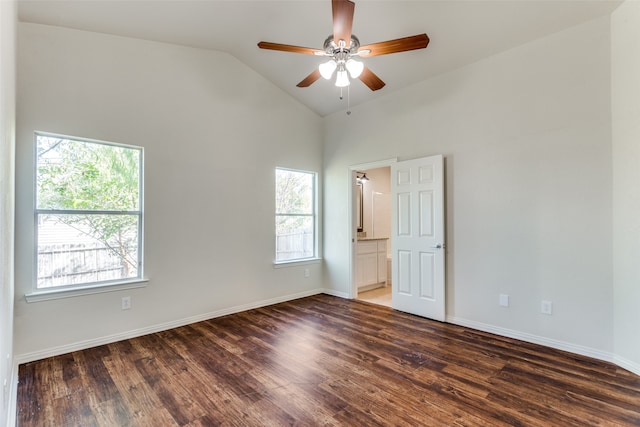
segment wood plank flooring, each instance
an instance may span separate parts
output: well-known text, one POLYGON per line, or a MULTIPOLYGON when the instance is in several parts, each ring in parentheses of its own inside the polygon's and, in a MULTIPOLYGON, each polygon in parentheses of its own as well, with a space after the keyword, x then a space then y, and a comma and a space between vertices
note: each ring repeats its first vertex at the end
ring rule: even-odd
POLYGON ((21 365, 19 369, 18 404, 18 426, 31 426, 435 426, 640 426, 640 377, 608 363, 502 337, 400 313, 386 307, 323 295, 319 295, 197 323, 158 333, 21 365))

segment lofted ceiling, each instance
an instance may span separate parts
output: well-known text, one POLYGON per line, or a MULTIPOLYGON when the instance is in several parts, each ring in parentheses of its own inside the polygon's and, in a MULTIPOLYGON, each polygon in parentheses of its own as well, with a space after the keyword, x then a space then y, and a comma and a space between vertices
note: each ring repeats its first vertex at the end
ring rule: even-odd
MULTIPOLYGON (((332 31, 331 0, 296 0, 282 1, 260 0, 174 0, 170 1, 148 0, 77 0, 18 0, 19 21, 52 25, 228 52, 322 117, 346 109, 346 100, 339 101, 339 90, 331 82, 321 79, 308 88, 297 88, 297 84, 326 58, 291 53, 262 50, 257 47, 259 40, 321 49, 325 39, 332 31)), ((431 41, 427 49, 369 58, 363 62, 387 84, 383 89, 373 92, 357 79, 350 86, 350 106, 370 101, 388 93, 538 38, 610 13, 622 2, 613 0, 498 0, 412 0, 356 0, 353 32, 363 45, 427 32, 431 41)))

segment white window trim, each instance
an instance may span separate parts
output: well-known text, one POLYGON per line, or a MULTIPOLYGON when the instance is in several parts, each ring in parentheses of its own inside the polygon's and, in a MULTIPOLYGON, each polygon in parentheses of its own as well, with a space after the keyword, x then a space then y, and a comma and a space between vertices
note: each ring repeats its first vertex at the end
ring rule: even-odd
POLYGON ((73 287, 57 288, 44 288, 25 295, 25 298, 28 303, 67 298, 103 293, 119 291, 147 287, 149 279, 143 278, 141 279, 133 279, 125 281, 99 282, 83 285, 74 285, 73 287))
POLYGON ((292 260, 278 261, 273 261, 273 268, 277 269, 278 268, 282 268, 289 267, 306 265, 315 264, 319 264, 323 259, 319 257, 314 257, 312 258, 308 258, 292 260))
POLYGON ((139 180, 139 211, 87 211, 49 210, 37 208, 37 169, 38 165, 37 154, 33 158, 34 163, 33 202, 34 238, 33 257, 32 292, 25 295, 25 299, 28 303, 102 293, 146 287, 149 279, 144 276, 144 200, 144 147, 86 138, 39 131, 34 131, 34 144, 37 144, 37 137, 40 136, 73 140, 138 150, 140 151, 139 180), (74 214, 88 212, 94 214, 106 213, 111 214, 134 214, 139 215, 138 228, 138 266, 139 272, 138 277, 108 281, 83 283, 75 285, 70 285, 41 288, 37 287, 38 270, 37 266, 38 248, 37 238, 38 234, 38 215, 45 213, 62 214, 69 213, 74 214))

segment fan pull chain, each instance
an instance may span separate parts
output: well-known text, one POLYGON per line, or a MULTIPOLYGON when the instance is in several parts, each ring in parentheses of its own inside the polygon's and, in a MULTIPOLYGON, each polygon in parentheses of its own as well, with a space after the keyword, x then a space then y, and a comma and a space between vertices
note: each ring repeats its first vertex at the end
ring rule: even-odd
MULTIPOLYGON (((351 85, 347 86, 347 109, 346 114, 349 115, 351 114, 350 105, 350 86, 351 85)), ((344 99, 343 92, 343 87, 340 87, 340 92, 339 99, 342 100, 344 99)))

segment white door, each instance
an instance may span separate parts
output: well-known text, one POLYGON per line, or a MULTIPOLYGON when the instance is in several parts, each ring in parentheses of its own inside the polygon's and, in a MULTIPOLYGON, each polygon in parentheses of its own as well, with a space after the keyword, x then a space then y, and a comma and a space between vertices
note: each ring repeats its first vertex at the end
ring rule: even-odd
POLYGON ((442 155, 398 162, 391 166, 392 220, 392 307, 398 310, 441 321, 445 320, 444 199, 444 172, 442 155))

